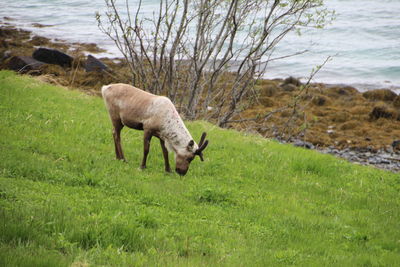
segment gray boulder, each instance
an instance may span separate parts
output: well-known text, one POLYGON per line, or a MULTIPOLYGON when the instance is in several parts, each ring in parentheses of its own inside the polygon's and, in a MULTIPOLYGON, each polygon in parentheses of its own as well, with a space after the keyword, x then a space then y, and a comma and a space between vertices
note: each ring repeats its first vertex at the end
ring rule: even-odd
POLYGON ((70 56, 60 51, 54 49, 44 48, 37 48, 33 53, 32 57, 37 60, 40 61, 50 64, 54 64, 59 65, 63 67, 72 67, 73 57, 70 56))
POLYGON ((34 70, 39 70, 41 66, 43 66, 45 63, 39 61, 34 59, 34 58, 27 56, 14 56, 9 59, 6 60, 5 65, 6 68, 9 69, 23 73, 34 70))
POLYGON ((108 67, 102 62, 98 59, 91 55, 88 55, 87 59, 84 65, 84 68, 87 72, 98 71, 108 70, 108 67))

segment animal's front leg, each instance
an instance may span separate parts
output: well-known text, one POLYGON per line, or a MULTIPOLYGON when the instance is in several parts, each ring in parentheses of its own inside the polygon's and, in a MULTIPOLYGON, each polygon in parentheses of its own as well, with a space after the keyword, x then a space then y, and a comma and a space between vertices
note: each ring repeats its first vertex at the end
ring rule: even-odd
POLYGON ((160 137, 160 142, 163 154, 165 165, 165 171, 167 172, 171 172, 171 169, 169 163, 168 155, 168 151, 166 147, 165 146, 165 142, 160 137))
POLYGON ((150 142, 152 137, 152 133, 150 131, 146 131, 145 129, 144 134, 144 151, 142 163, 140 167, 141 169, 145 169, 146 167, 147 156, 149 152, 150 146, 150 142))

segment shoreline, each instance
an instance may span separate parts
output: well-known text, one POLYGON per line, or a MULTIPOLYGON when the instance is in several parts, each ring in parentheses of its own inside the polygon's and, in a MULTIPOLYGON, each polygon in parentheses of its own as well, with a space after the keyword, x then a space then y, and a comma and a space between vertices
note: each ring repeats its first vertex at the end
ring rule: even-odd
MULTIPOLYGON (((390 81, 380 81, 368 82, 364 83, 361 78, 356 81, 352 82, 345 81, 347 82, 334 81, 329 78, 324 80, 321 80, 317 78, 314 78, 314 82, 323 84, 328 87, 343 86, 350 86, 355 88, 362 93, 369 90, 382 89, 390 89, 400 95, 400 84, 394 84, 390 81)), ((12 23, 18 20, 10 17, 4 17, 0 19, 0 26, 9 26, 24 30, 30 32, 34 35, 41 36, 43 33, 34 30, 46 28, 51 28, 56 26, 52 25, 46 25, 38 23, 28 23, 24 24, 12 23)), ((96 44, 98 49, 102 52, 95 52, 96 56, 100 58, 118 59, 122 58, 122 55, 118 55, 119 51, 113 52, 108 51, 106 45, 96 44)), ((82 42, 75 40, 68 40, 58 37, 54 36, 50 36, 44 33, 46 38, 53 42, 60 42, 69 45, 77 44, 79 46, 82 42)), ((289 76, 293 76, 297 77, 302 81, 307 79, 307 77, 302 77, 295 75, 288 75, 286 76, 277 74, 275 76, 265 77, 261 79, 282 80, 289 76)), ((86 55, 94 52, 89 51, 86 55)))
MULTIPOLYGON (((392 144, 400 138, 400 120, 377 117, 372 120, 370 116, 373 106, 381 105, 392 110, 393 99, 388 102, 378 95, 378 99, 368 98, 363 93, 348 85, 335 85, 319 83, 313 83, 309 85, 313 97, 307 100, 307 95, 303 96, 305 105, 309 105, 308 109, 303 111, 310 119, 308 129, 296 137, 285 140, 285 132, 275 132, 276 128, 283 125, 288 115, 284 112, 278 113, 267 121, 258 120, 235 123, 230 124, 230 127, 239 130, 256 133, 264 137, 275 139, 283 143, 290 143, 296 146, 300 146, 335 155, 353 162, 399 172, 400 168, 400 152, 392 144), (391 133, 387 133, 385 128, 390 129, 391 133), (316 121, 314 117, 319 117, 316 121)), ((18 53, 28 55, 37 47, 51 47, 72 54, 78 61, 75 71, 67 70, 55 66, 46 67, 43 73, 36 74, 44 81, 64 86, 77 88, 89 93, 99 95, 99 89, 102 84, 128 79, 129 74, 125 70, 120 58, 98 58, 108 66, 111 71, 109 74, 94 72, 76 71, 87 54, 97 55, 104 51, 95 44, 70 43, 64 40, 58 40, 54 41, 49 38, 39 36, 34 33, 8 25, 0 27, 4 36, 4 27, 8 27, 11 38, 5 38, 0 44, 0 59, 4 57, 5 50, 11 50, 11 54, 15 55, 18 53)), ((258 98, 253 104, 250 100, 246 108, 235 119, 251 119, 257 114, 264 114, 289 103, 299 90, 298 86, 285 83, 284 79, 264 79, 257 82, 258 98)), ((400 105, 398 115, 400 119, 400 105)))

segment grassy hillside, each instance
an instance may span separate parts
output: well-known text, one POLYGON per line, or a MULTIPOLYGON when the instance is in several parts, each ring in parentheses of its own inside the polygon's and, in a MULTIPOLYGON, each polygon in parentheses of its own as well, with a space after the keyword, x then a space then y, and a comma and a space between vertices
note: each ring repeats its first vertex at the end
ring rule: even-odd
POLYGON ((351 164, 332 157, 229 130, 223 130, 204 122, 186 123, 196 140, 204 130, 208 132, 210 144, 204 153, 205 162, 195 159, 186 177, 164 173, 161 151, 157 140, 153 140, 147 169, 142 171, 138 169, 142 155, 142 131, 124 130, 122 139, 128 164, 115 160, 109 119, 101 99, 39 82, 33 79, 2 70, 0 79, 0 266, 205 266, 262 266, 281 265, 392 266, 400 263, 400 175, 351 164))

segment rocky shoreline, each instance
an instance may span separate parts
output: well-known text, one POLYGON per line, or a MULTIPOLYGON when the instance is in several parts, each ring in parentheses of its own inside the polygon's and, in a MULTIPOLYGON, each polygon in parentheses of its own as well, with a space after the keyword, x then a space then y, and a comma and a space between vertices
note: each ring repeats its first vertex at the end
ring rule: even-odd
POLYGON ((395 153, 393 152, 389 153, 382 149, 377 151, 370 151, 367 149, 352 149, 348 148, 341 150, 337 149, 333 147, 329 147, 319 151, 337 156, 345 159, 351 162, 360 164, 373 166, 378 168, 396 172, 400 172, 400 157, 399 153, 395 153))
MULTIPOLYGON (((388 89, 376 90, 360 93, 354 88, 346 86, 330 86, 322 84, 310 84, 305 88, 297 79, 292 78, 284 80, 279 79, 267 80, 260 80, 257 84, 256 99, 251 94, 245 109, 237 116, 230 126, 236 129, 254 132, 268 138, 274 138, 281 142, 316 150, 337 156, 358 164, 369 165, 395 172, 400 172, 400 96, 388 89), (291 123, 291 133, 286 129, 287 122, 291 123), (300 108, 294 112, 293 102, 300 108)), ((17 68, 22 72, 37 76, 42 80, 66 87, 77 88, 89 93, 98 95, 101 85, 113 82, 129 82, 129 72, 121 59, 103 58, 98 59, 95 55, 104 51, 100 49, 94 44, 70 44, 60 40, 54 41, 14 27, 9 25, 0 26, 0 69, 12 69, 12 63, 18 61, 17 68), (43 49, 48 49, 54 51, 60 51, 71 58, 64 57, 65 65, 37 60, 39 52, 53 53, 43 49), (26 65, 21 68, 19 64, 26 65), (32 59, 38 61, 28 61, 32 59)), ((41 60, 46 61, 46 56, 41 60)), ((214 118, 208 118, 211 122, 214 118)))
MULTIPOLYGON (((394 172, 400 172, 400 153, 396 152, 393 148, 375 150, 367 147, 365 148, 352 148, 348 147, 343 149, 339 149, 333 146, 325 147, 323 148, 317 147, 310 143, 298 140, 291 144, 295 146, 310 149, 316 150, 322 153, 326 154, 330 154, 357 164, 371 166, 382 169, 394 172)), ((282 143, 286 143, 284 140, 282 143)))

